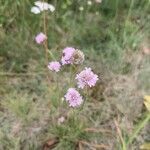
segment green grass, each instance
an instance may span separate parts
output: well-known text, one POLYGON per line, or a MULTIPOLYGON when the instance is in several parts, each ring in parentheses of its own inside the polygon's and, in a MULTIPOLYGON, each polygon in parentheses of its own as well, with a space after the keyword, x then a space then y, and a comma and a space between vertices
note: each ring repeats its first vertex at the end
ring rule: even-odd
MULTIPOLYGON (((86 60, 83 66, 91 66, 96 73, 100 76, 100 80, 95 88, 91 89, 88 93, 88 98, 82 109, 71 109, 63 100, 63 96, 68 88, 67 82, 73 81, 69 72, 72 68, 63 69, 57 76, 48 71, 50 82, 47 81, 47 69, 45 66, 45 51, 43 47, 36 44, 34 40, 35 35, 43 30, 43 16, 31 14, 30 10, 35 1, 25 0, 0 0, 0 149, 5 150, 37 150, 42 148, 46 141, 57 137, 59 142, 54 149, 59 150, 71 150, 78 147, 80 141, 85 141, 89 144, 81 144, 84 149, 96 149, 94 146, 103 144, 116 150, 120 150, 139 149, 141 144, 149 141, 148 136, 149 129, 147 125, 150 117, 145 117, 146 110, 143 104, 143 96, 150 93, 149 69, 150 61, 150 55, 144 52, 145 46, 149 51, 149 37, 150 33, 149 14, 150 0, 128 0, 124 1, 120 0, 103 0, 101 4, 97 4, 93 2, 91 6, 87 5, 87 0, 64 0, 66 1, 54 0, 49 1, 56 7, 56 12, 47 14, 48 44, 50 50, 58 60, 63 48, 67 46, 73 46, 84 51, 86 60), (123 140, 122 142, 115 126, 114 120, 117 120, 122 136, 123 140), (65 115, 65 120, 63 124, 58 124, 58 118, 65 115), (95 129, 90 132, 85 131, 86 128, 95 129), (85 9, 82 11, 78 10, 81 5, 85 9), (103 131, 108 130, 108 132, 103 131)), ((49 61, 53 59, 49 53, 49 61)), ((83 69, 82 65, 79 70, 83 69)))

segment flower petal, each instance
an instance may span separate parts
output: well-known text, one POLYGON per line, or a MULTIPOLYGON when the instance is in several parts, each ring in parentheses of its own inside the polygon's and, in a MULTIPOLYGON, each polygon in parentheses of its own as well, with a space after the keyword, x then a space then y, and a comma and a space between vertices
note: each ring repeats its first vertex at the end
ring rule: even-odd
POLYGON ((41 12, 39 8, 35 6, 31 8, 31 12, 35 14, 39 14, 41 12))

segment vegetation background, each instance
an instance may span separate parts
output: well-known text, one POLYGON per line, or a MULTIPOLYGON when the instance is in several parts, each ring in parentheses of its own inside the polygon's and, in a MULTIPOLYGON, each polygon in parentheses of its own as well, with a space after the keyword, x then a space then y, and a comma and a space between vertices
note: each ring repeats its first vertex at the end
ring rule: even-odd
POLYGON ((64 47, 68 46, 72 46, 84 51, 86 58, 86 62, 83 66, 91 66, 95 72, 99 75, 100 80, 96 87, 92 89, 88 92, 88 98, 82 110, 76 110, 68 108, 63 102, 63 96, 66 91, 67 87, 66 83, 69 79, 67 69, 55 76, 49 71, 45 65, 45 52, 43 47, 36 44, 34 40, 36 34, 43 31, 43 22, 42 15, 35 15, 30 12, 31 8, 34 4, 34 0, 0 0, 0 150, 46 150, 50 149, 61 150, 71 150, 75 149, 84 150, 104 149, 113 150, 137 150, 142 149, 141 145, 150 141, 150 127, 147 116, 147 111, 143 104, 143 96, 150 94, 150 36, 150 0, 103 0, 99 4, 95 0, 91 0, 91 4, 86 0, 51 0, 47 1, 56 7, 55 13, 47 13, 48 39, 48 45, 52 52, 58 57, 64 47), (65 120, 62 124, 58 124, 58 117, 65 116, 65 120), (47 72, 52 80, 50 83, 47 82, 47 72), (56 88, 56 79, 58 82, 59 89, 56 88))

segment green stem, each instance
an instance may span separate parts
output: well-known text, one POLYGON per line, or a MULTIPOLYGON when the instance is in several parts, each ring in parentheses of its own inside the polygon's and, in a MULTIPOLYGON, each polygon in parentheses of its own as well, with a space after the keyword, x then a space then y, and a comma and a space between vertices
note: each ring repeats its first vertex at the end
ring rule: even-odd
POLYGON ((80 110, 82 110, 84 106, 86 101, 87 101, 88 97, 88 89, 89 88, 85 87, 85 99, 83 99, 83 102, 82 106, 80 110))
POLYGON ((146 114, 146 117, 140 122, 135 130, 132 135, 129 139, 127 143, 127 145, 128 145, 133 142, 134 138, 136 138, 136 137, 140 131, 150 119, 150 113, 146 114))
POLYGON ((52 52, 50 51, 52 50, 47 49, 48 52, 53 60, 57 60, 56 59, 52 52))
POLYGON ((123 141, 122 146, 123 146, 123 150, 127 150, 126 144, 125 141, 123 141))

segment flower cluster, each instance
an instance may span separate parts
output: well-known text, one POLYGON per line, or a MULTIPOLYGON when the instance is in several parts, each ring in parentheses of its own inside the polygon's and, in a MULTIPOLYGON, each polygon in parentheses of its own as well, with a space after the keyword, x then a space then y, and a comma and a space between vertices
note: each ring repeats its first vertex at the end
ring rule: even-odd
POLYGON ((69 88, 65 96, 64 96, 67 102, 69 102, 69 106, 74 107, 80 106, 82 104, 83 100, 81 96, 77 90, 73 88, 69 88))
POLYGON ((69 64, 79 64, 83 63, 84 59, 84 55, 82 51, 79 50, 72 47, 66 47, 63 51, 63 55, 61 61, 62 65, 69 64))
MULTIPOLYGON (((76 65, 81 64, 84 62, 85 56, 84 58, 84 53, 81 51, 72 47, 65 47, 67 48, 63 49, 61 59, 60 61, 55 61, 49 62, 48 66, 49 70, 56 72, 59 72, 62 66, 69 65, 76 65)), ((95 74, 93 72, 91 68, 85 68, 85 69, 76 75, 76 77, 78 88, 84 89, 82 88, 87 87, 91 87, 95 86, 95 85, 98 80, 98 76, 95 74)), ((67 92, 64 97, 66 101, 67 102, 68 102, 70 107, 76 107, 80 106, 83 102, 83 99, 79 92, 74 88, 69 88, 67 92)), ((45 2, 37 1, 33 4, 35 4, 35 6, 31 8, 31 12, 35 13, 33 14, 38 14, 43 11, 48 10, 50 10, 52 13, 55 9, 54 6, 45 2)), ((47 36, 43 33, 41 31, 35 38, 35 40, 37 44, 42 44, 46 39, 47 41, 47 36)), ((62 121, 63 123, 63 119, 61 119, 60 122, 62 121)), ((90 3, 92 1, 88 1, 90 5, 90 3)))
MULTIPOLYGON (((84 55, 83 52, 79 50, 72 47, 67 47, 63 50, 63 54, 60 62, 54 61, 49 63, 48 67, 51 71, 55 71, 56 72, 60 71, 61 65, 63 66, 66 65, 70 64, 70 65, 74 64, 74 65, 83 63, 84 59, 84 55)), ((85 87, 91 87, 95 86, 95 85, 98 80, 98 76, 95 74, 93 72, 91 68, 85 68, 84 70, 77 74, 75 80, 76 78, 78 87, 79 88, 83 89, 85 87)), ((79 93, 75 88, 69 88, 65 96, 64 96, 66 101, 68 102, 70 107, 77 107, 81 105, 83 101, 82 97, 79 93)))
POLYGON ((80 73, 76 75, 76 79, 78 80, 78 84, 77 82, 79 88, 83 88, 82 89, 86 86, 92 87, 93 85, 94 87, 98 79, 98 76, 92 72, 91 68, 84 68, 86 69, 80 72, 80 73))
POLYGON ((55 11, 55 7, 52 5, 45 2, 40 1, 36 1, 35 3, 34 1, 34 5, 36 5, 31 8, 31 12, 35 14, 38 14, 46 10, 48 10, 52 12, 55 11))
MULTIPOLYGON (((63 50, 63 54, 60 62, 56 61, 49 62, 48 67, 51 71, 55 71, 56 72, 60 71, 62 65, 66 65, 71 64, 69 65, 75 64, 79 64, 83 63, 84 59, 84 55, 82 51, 79 50, 72 47, 67 47, 63 50)), ((95 85, 98 80, 98 76, 95 74, 93 72, 91 68, 85 68, 84 70, 77 74, 75 80, 76 78, 78 87, 79 88, 83 89, 85 87, 91 87, 95 86, 95 85)), ((70 107, 77 107, 81 105, 83 101, 82 97, 78 91, 74 88, 69 88, 65 96, 64 96, 66 101, 68 102, 70 107)), ((38 44, 42 43, 47 37, 44 34, 40 33, 35 39, 38 44)))
POLYGON ((54 62, 50 62, 48 65, 48 68, 52 71, 56 71, 56 72, 60 71, 61 64, 59 62, 55 61, 52 61, 54 62))
MULTIPOLYGON (((66 47, 63 51, 62 57, 60 61, 61 62, 55 61, 53 61, 48 64, 48 68, 52 71, 54 71, 56 72, 60 71, 61 66, 67 65, 70 64, 75 64, 75 65, 83 63, 84 59, 84 55, 82 51, 79 50, 72 47, 66 47)), ((40 40, 43 39, 45 38, 40 37, 42 38, 38 37, 39 35, 35 38, 38 39, 40 39, 35 41, 38 43, 44 40, 40 40), (39 41, 41 41, 39 42, 37 41, 39 41)))
POLYGON ((71 47, 66 47, 63 51, 63 55, 61 61, 63 65, 68 64, 73 64, 73 54, 75 51, 75 49, 71 47))
MULTIPOLYGON (((69 65, 76 64, 74 65, 83 63, 84 59, 84 55, 82 51, 79 50, 72 47, 66 47, 63 51, 62 57, 60 62, 54 61, 49 63, 48 67, 51 71, 55 71, 56 72, 60 71, 61 65, 66 65, 71 64, 69 65)), ((95 85, 98 80, 98 76, 95 74, 93 72, 91 68, 85 68, 84 70, 77 74, 75 80, 76 78, 78 87, 79 88, 83 89, 85 87, 91 87, 95 86, 95 85)), ((78 91, 74 88, 69 88, 67 92, 64 97, 65 97, 66 102, 68 102, 70 107, 77 107, 81 105, 83 101, 82 97, 78 91)))
POLYGON ((47 36, 43 33, 42 32, 38 34, 35 38, 35 40, 37 44, 42 44, 47 38, 47 36))

